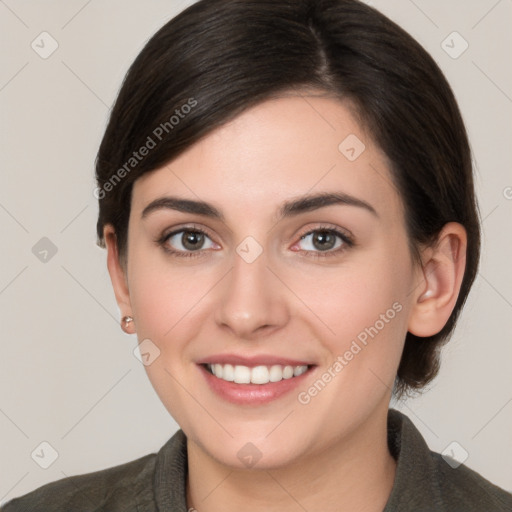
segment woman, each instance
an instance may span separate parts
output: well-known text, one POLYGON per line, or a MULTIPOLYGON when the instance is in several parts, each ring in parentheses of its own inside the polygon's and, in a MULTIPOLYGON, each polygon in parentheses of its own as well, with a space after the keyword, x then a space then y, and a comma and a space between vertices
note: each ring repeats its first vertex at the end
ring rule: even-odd
POLYGON ((426 510, 512 511, 512 496, 462 465, 455 469, 430 450, 407 416, 388 409, 390 398, 423 388, 438 373, 439 349, 451 334, 478 270, 480 235, 468 140, 454 96, 437 65, 413 39, 383 15, 356 0, 301 0, 287 3, 267 0, 201 0, 168 23, 151 39, 130 68, 116 102, 97 157, 98 239, 107 250, 108 265, 125 332, 137 335, 147 375, 163 403, 182 428, 158 452, 123 465, 54 482, 4 506, 6 512, 26 510, 183 511, 251 510, 394 511, 426 510))

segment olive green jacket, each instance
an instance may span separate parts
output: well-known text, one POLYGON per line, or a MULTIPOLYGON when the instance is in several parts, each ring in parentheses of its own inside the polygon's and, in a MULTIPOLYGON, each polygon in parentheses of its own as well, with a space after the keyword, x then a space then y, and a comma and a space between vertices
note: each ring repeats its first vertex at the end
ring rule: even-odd
MULTIPOLYGON (((1 508, 2 512, 187 512, 186 491, 187 460, 186 437, 180 429, 158 452, 118 466, 95 472, 66 478, 45 485, 21 497, 12 500, 1 508)), ((394 485, 384 512, 512 512, 512 495, 489 482, 477 473, 462 465, 454 469, 438 454, 430 451, 420 433, 409 419, 398 411, 390 409, 388 417, 388 441, 391 452, 397 461, 397 469, 394 485)))

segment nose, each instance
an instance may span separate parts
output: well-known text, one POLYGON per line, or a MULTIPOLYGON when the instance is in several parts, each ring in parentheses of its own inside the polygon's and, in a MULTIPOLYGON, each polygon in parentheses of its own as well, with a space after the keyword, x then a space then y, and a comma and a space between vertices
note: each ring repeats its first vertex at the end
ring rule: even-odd
POLYGON ((234 255, 233 267, 226 277, 222 282, 215 317, 216 322, 222 329, 230 331, 232 335, 238 339, 254 340, 267 335, 282 328, 288 323, 290 316, 290 310, 287 301, 286 287, 276 276, 275 270, 269 268, 267 258, 264 251, 255 261, 249 262, 245 260, 238 253, 234 255))

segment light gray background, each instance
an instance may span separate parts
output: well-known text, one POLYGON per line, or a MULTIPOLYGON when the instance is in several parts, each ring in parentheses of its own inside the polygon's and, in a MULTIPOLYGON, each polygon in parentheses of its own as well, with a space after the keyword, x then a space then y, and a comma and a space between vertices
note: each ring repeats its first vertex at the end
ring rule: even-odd
MULTIPOLYGON (((178 427, 154 393, 141 364, 133 354, 137 339, 123 334, 118 325, 119 316, 105 263, 106 253, 95 246, 96 202, 94 197, 93 164, 109 111, 127 68, 148 38, 163 24, 192 1, 92 0, 0 0, 0 31, 2 54, 0 73, 1 146, 0 220, 2 245, 0 267, 1 354, 0 359, 0 502, 4 502, 50 481, 123 463, 159 449, 178 427), (43 263, 31 250, 42 237, 50 238, 58 252, 43 263), (31 48, 31 42, 49 50, 50 40, 40 41, 45 30, 58 42, 58 49, 45 60, 31 48), (40 443, 46 440, 59 455, 47 470, 38 465, 50 461, 51 450, 40 443)), ((436 59, 454 88, 470 134, 477 170, 477 184, 484 229, 482 267, 455 335, 445 350, 441 374, 424 397, 398 404, 422 432, 432 449, 441 452, 455 440, 469 453, 466 464, 500 486, 512 491, 512 342, 512 246, 511 241, 512 195, 511 153, 512 75, 510 67, 512 0, 374 0, 373 4, 415 36, 436 59), (462 40, 449 35, 456 30, 470 45, 456 60, 446 53, 461 51, 462 40)))

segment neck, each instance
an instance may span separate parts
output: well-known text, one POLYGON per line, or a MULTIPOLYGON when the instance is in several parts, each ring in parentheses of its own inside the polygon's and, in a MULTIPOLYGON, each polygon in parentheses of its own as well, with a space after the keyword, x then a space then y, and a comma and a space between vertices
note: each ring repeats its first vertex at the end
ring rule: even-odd
POLYGON ((188 506, 200 512, 227 512, 243 510, 248 512, 265 510, 271 511, 321 510, 325 512, 343 511, 382 512, 390 495, 395 476, 396 462, 388 451, 387 436, 387 407, 385 412, 368 421, 349 436, 335 440, 323 451, 298 459, 286 466, 270 469, 236 469, 221 464, 209 456, 194 442, 188 441, 188 467, 187 498, 188 506))

